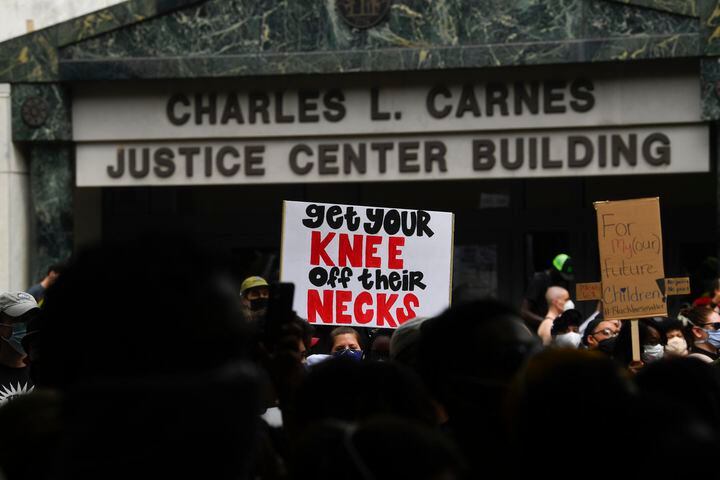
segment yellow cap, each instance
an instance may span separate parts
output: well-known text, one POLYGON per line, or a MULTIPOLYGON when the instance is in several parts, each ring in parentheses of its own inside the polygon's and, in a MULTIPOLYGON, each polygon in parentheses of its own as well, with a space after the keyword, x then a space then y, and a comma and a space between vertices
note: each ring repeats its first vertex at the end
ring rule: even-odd
POLYGON ((247 278, 242 282, 240 290, 241 295, 246 291, 252 288, 261 287, 269 287, 269 285, 265 279, 261 277, 257 276, 252 276, 247 278))

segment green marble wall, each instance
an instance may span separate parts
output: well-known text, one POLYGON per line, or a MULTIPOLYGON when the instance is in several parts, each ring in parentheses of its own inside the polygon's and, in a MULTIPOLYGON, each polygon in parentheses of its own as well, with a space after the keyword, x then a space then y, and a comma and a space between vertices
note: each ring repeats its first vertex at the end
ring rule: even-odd
POLYGON ((0 44, 0 81, 7 82, 24 82, 51 81, 58 78, 58 56, 56 48, 56 35, 53 30, 48 29, 7 41, 0 44))
POLYGON ((203 0, 131 0, 62 23, 57 26, 57 45, 66 45, 70 43, 78 42, 97 35, 130 25, 137 24, 147 19, 173 11, 179 8, 184 8, 198 3, 203 0))
POLYGON ((72 253, 73 243, 73 190, 74 182, 72 144, 51 144, 35 143, 31 148, 30 176, 32 203, 36 225, 37 249, 31 270, 31 278, 43 278, 48 265, 68 259, 72 253))
POLYGON ((703 0, 700 6, 700 14, 701 30, 705 55, 720 55, 720 3, 716 0, 703 0))
POLYGON ((141 22, 146 19, 160 15, 197 3, 203 0, 132 0, 44 29, 0 43, 0 81, 9 82, 42 82, 58 80, 58 47, 87 39, 93 36, 141 22))
POLYGON ((698 0, 612 0, 621 3, 644 7, 690 16, 698 16, 698 0))
POLYGON ((698 39, 699 26, 696 18, 600 0, 490 0, 469 2, 465 0, 396 0, 387 21, 374 28, 363 31, 352 30, 337 14, 332 0, 210 0, 200 5, 106 34, 61 49, 61 77, 67 79, 161 78, 430 69, 620 60, 697 56, 700 46, 698 39))
POLYGON ((135 0, 0 44, 0 81, 22 82, 91 79, 157 78, 339 72, 405 69, 483 67, 487 66, 625 60, 697 56, 702 49, 697 11, 707 9, 707 0, 396 0, 388 20, 367 31, 354 31, 336 16, 335 0, 135 0))
POLYGON ((15 84, 12 89, 12 132, 14 141, 68 141, 72 139, 71 109, 71 102, 70 95, 66 87, 58 84, 15 84))

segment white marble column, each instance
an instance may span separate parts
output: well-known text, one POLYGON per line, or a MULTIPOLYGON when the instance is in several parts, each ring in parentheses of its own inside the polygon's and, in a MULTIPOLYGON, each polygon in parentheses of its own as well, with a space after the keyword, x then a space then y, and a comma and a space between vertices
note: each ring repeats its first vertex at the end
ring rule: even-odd
POLYGON ((9 84, 0 84, 0 291, 15 290, 25 290, 38 279, 29 278, 30 256, 33 240, 31 214, 31 203, 28 164, 12 141, 11 100, 11 88, 9 84))

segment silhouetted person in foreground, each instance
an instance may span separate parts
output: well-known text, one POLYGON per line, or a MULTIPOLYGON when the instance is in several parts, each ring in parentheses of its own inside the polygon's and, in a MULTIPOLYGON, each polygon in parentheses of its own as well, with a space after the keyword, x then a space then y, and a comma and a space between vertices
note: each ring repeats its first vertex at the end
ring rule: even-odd
POLYGON ((510 429, 514 454, 523 461, 512 464, 512 472, 516 475, 531 473, 541 466, 554 477, 571 478, 584 470, 583 464, 587 459, 585 455, 573 454, 563 455, 559 450, 572 446, 581 452, 603 452, 606 445, 613 441, 620 450, 627 447, 626 437, 620 434, 618 439, 612 440, 614 435, 629 429, 630 409, 633 405, 633 387, 627 373, 611 359, 599 352, 583 350, 549 349, 533 357, 515 380, 505 413, 510 429), (553 470, 556 461, 562 468, 553 470))
POLYGON ((292 461, 292 479, 297 480, 394 480, 403 479, 426 480, 455 480, 463 478, 465 466, 454 444, 437 430, 405 419, 380 416, 359 422, 324 421, 313 426, 301 439, 292 461))
POLYGON ((497 301, 486 300, 467 303, 451 308, 441 315, 424 322, 420 328, 421 332, 418 359, 419 370, 432 395, 445 410, 447 417, 446 430, 457 442, 473 469, 485 469, 500 468, 514 456, 507 448, 507 440, 501 414, 508 387, 514 376, 532 354, 540 348, 539 341, 524 324, 518 312, 497 301))
POLYGON ((50 388, 62 394, 63 437, 53 460, 53 478, 239 478, 249 478, 257 431, 260 376, 255 368, 242 360, 248 358, 248 337, 235 288, 217 261, 178 237, 148 237, 131 244, 83 251, 48 291, 36 330, 31 337, 36 382, 41 388, 50 388))
POLYGON ((331 359, 313 368, 298 392, 291 426, 295 433, 304 431, 312 425, 325 420, 334 420, 348 422, 354 422, 369 418, 375 415, 389 415, 404 418, 431 426, 437 425, 436 410, 424 386, 415 373, 399 365, 386 362, 363 362, 355 361, 350 358, 340 357, 331 359))

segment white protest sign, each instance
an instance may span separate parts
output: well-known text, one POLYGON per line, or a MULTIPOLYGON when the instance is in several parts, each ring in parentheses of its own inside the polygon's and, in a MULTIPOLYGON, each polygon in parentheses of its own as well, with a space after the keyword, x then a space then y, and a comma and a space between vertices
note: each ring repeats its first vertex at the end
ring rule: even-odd
POLYGON ((445 212, 286 201, 284 206, 281 254, 281 281, 295 283, 294 310, 312 324, 394 328, 413 318, 432 316, 440 313, 450 305, 454 214, 445 212))

